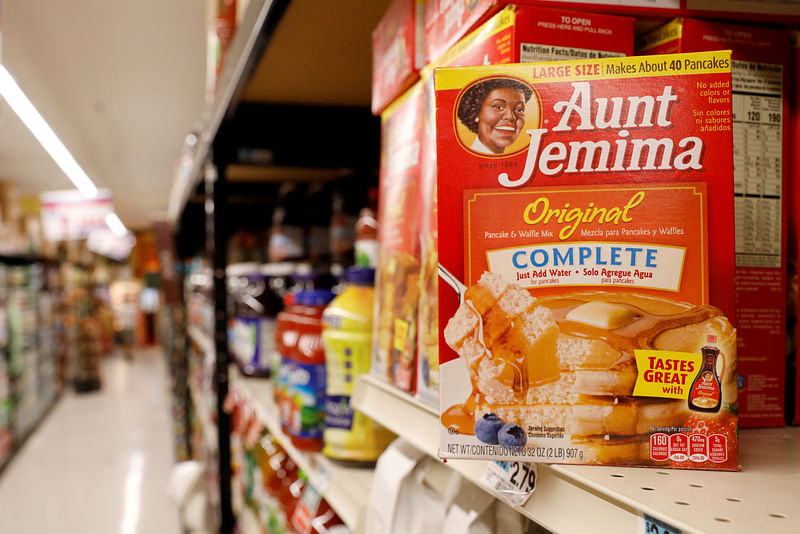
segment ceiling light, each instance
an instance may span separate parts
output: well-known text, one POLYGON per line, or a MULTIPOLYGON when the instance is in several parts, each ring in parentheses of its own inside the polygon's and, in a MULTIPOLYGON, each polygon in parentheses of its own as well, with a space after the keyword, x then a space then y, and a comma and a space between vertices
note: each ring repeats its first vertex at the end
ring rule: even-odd
POLYGON ((116 213, 112 212, 106 215, 105 219, 107 224, 113 233, 119 237, 124 237, 129 234, 129 232, 116 213))
POLYGON ((71 181, 84 196, 94 198, 97 193, 97 187, 79 165, 23 92, 6 68, 0 64, 0 95, 5 98, 9 105, 71 181))

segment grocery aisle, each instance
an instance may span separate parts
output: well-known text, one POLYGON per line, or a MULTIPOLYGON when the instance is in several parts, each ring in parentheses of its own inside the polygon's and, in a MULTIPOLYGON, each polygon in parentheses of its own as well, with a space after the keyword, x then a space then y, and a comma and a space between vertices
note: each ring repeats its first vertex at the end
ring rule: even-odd
POLYGON ((51 413, 0 477, 0 532, 13 532, 42 534, 76 532, 84 534, 171 534, 180 532, 175 508, 166 496, 166 484, 173 461, 167 384, 168 370, 159 349, 137 350, 131 361, 120 356, 108 358, 103 364, 103 388, 99 393, 79 394, 66 393, 51 413))

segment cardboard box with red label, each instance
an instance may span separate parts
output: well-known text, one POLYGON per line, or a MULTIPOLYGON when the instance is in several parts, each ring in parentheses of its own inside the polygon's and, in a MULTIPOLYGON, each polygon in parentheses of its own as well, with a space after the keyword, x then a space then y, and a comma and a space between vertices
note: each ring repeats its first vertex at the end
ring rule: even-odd
MULTIPOLYGON (((525 7, 510 5, 503 9, 458 43, 436 62, 436 67, 468 66, 585 58, 613 57, 631 54, 633 49, 633 18, 581 13, 570 11, 525 7)), ((422 253, 420 319, 418 325, 419 349, 418 396, 423 400, 438 406, 438 318, 434 315, 437 307, 435 286, 436 276, 436 249, 430 246, 438 241, 435 234, 436 214, 435 194, 436 174, 435 143, 433 133, 432 104, 426 106, 426 129, 423 137, 435 146, 423 149, 423 179, 421 193, 422 253)), ((425 85, 429 100, 433 101, 433 83, 425 85)), ((423 79, 430 76, 428 68, 424 70, 423 79)))
POLYGON ((421 158, 422 142, 420 135, 423 120, 424 96, 422 83, 418 83, 387 108, 381 117, 381 151, 378 220, 378 263, 375 279, 375 314, 371 373, 381 377, 405 391, 413 392, 416 378, 417 337, 416 332, 419 294, 419 186, 421 178, 421 158))
MULTIPOLYGON (((537 8, 557 8, 625 15, 652 17, 669 17, 686 16, 734 19, 751 22, 758 21, 786 24, 800 24, 800 6, 796 2, 735 0, 621 0, 613 2, 585 2, 574 0, 517 0, 514 4, 531 6, 537 8)), ((510 2, 502 0, 428 0, 425 5, 424 19, 425 35, 425 63, 430 64, 435 62, 459 40, 510 2)))
POLYGON ((793 32, 792 37, 791 64, 792 68, 792 79, 790 85, 790 122, 789 145, 796 149, 790 151, 789 170, 789 228, 787 276, 787 292, 788 296, 787 315, 787 344, 789 354, 787 371, 788 375, 787 384, 790 392, 794 392, 793 399, 790 394, 787 399, 787 404, 793 404, 792 417, 788 420, 795 424, 800 424, 800 368, 797 361, 798 336, 800 336, 797 319, 800 314, 798 294, 798 271, 800 271, 800 152, 795 148, 800 146, 800 32, 793 32))
POLYGON ((666 56, 601 58, 576 61, 442 69, 435 70, 438 186, 439 292, 440 453, 443 457, 581 464, 637 465, 720 470, 738 470, 736 331, 728 319, 734 312, 733 174, 730 87, 731 53, 715 52, 666 56), (705 87, 718 87, 721 98, 711 99, 703 93, 705 87))
MULTIPOLYGON (((736 259, 736 325, 739 335, 740 423, 742 427, 784 426, 785 401, 786 255, 787 240, 788 122, 789 32, 783 30, 686 19, 677 19, 643 36, 636 45, 644 53, 652 54, 729 49, 733 51, 732 78, 733 134, 736 259)), ((707 87, 703 93, 711 100, 723 99, 720 88, 707 87)))
POLYGON ((420 70, 424 65, 424 55, 423 0, 393 0, 372 34, 372 91, 371 106, 373 114, 378 115, 397 97, 418 80, 420 70))

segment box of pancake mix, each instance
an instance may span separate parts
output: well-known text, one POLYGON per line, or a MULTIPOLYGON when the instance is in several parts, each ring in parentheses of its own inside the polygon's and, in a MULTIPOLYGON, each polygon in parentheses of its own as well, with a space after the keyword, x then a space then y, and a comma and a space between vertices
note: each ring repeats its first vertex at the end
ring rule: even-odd
POLYGON ((633 18, 551 9, 508 5, 449 50, 434 65, 438 67, 466 66, 579 59, 633 55, 633 18), (563 20, 569 20, 570 24, 563 24, 563 20))
MULTIPOLYGON (((736 268, 735 284, 736 300, 735 324, 738 332, 738 347, 740 402, 739 418, 741 427, 784 426, 785 390, 787 228, 788 216, 788 93, 790 33, 784 30, 687 19, 677 19, 644 35, 636 44, 641 53, 653 54, 731 49, 733 54, 731 95, 733 111, 734 196, 736 268)), ((717 89, 708 88, 708 97, 716 99, 722 96, 717 89)))
MULTIPOLYGON (((445 67, 549 61, 563 59, 614 57, 633 54, 633 22, 631 18, 508 5, 472 33, 461 40, 435 63, 435 67, 445 67), (571 21, 569 25, 561 24, 565 19, 571 21)), ((433 133, 433 104, 426 106, 426 123, 424 139, 432 140, 433 150, 423 150, 423 170, 424 177, 421 188, 421 255, 422 261, 418 331, 419 351, 417 386, 419 399, 438 406, 438 325, 436 291, 437 276, 436 267, 438 262, 435 248, 436 214, 435 189, 436 181, 435 137, 433 133), (425 154, 433 156, 426 159, 425 154)), ((433 83, 426 85, 429 102, 433 102, 433 83)), ((424 81, 429 76, 430 68, 425 68, 422 75, 424 81)))
POLYGON ((379 114, 399 95, 414 83, 419 78, 419 71, 424 65, 424 30, 423 23, 424 9, 422 0, 393 0, 372 34, 372 91, 371 106, 373 114, 379 114))
MULTIPOLYGON (((536 3, 523 0, 516 3, 517 8, 527 13, 518 25, 523 31, 521 42, 529 43, 531 48, 527 50, 517 45, 512 46, 508 36, 503 40, 497 39, 494 46, 501 53, 532 54, 531 59, 511 60, 505 62, 538 61, 557 59, 577 59, 583 56, 566 54, 555 58, 536 58, 535 54, 543 52, 532 47, 536 44, 543 43, 577 50, 584 49, 624 52, 629 55, 628 49, 632 48, 632 20, 613 16, 548 9, 545 3, 539 2, 537 7, 524 6, 536 3), (620 43, 607 49, 609 40, 616 40, 620 43), (577 41, 581 43, 581 47, 576 46, 577 41)), ((496 18, 499 11, 508 9, 508 2, 492 0, 479 0, 475 2, 464 2, 460 0, 455 2, 435 1, 427 2, 425 6, 425 63, 442 65, 442 58, 468 33, 491 17, 496 18)), ((490 57, 487 61, 481 60, 475 64, 494 64, 499 62, 490 57)), ((548 54, 559 53, 547 51, 548 54)))
POLYGON ((421 153, 421 178, 419 190, 420 252, 420 265, 417 340, 418 355, 417 364, 416 395, 419 400, 434 407, 438 407, 439 388, 438 348, 439 340, 438 313, 438 205, 436 191, 436 144, 433 69, 425 68, 421 73, 424 95, 424 114, 422 118, 420 137, 422 142, 421 153))
POLYGON ((424 105, 423 83, 418 83, 388 107, 381 116, 381 150, 378 219, 378 261, 375 278, 375 308, 371 373, 381 377, 405 391, 413 392, 416 374, 417 337, 416 332, 419 289, 419 185, 421 178, 421 144, 420 135, 424 105))
MULTIPOLYGON (((538 8, 562 8, 650 18, 666 18, 682 16, 733 19, 751 22, 768 22, 782 24, 797 24, 800 20, 800 5, 794 0, 763 0, 756 2, 749 0, 622 0, 595 2, 583 2, 579 0, 518 0, 512 3, 538 8)), ((460 39, 511 1, 507 0, 426 0, 424 12, 425 42, 425 63, 430 64, 436 61, 460 39)), ((560 29, 575 23, 570 18, 558 22, 560 29)))
MULTIPOLYGON (((787 344, 789 355, 787 362, 787 406, 791 407, 789 421, 795 424, 800 424, 800 365, 798 365, 797 348, 800 344, 800 328, 798 328, 798 316, 800 316, 800 299, 798 299, 798 273, 800 269, 800 150, 790 150, 789 199, 789 232, 787 282, 787 293, 789 301, 787 308, 787 344)), ((800 32, 793 32, 791 53, 792 77, 789 88, 790 106, 790 134, 789 146, 800 147, 800 32)))
POLYGON ((738 470, 736 332, 728 319, 734 312, 733 174, 729 51, 665 56, 604 58, 562 62, 439 69, 435 70, 438 186, 440 370, 440 453, 443 457, 585 464, 633 465, 738 470), (718 87, 721 98, 710 99, 703 92, 718 87))

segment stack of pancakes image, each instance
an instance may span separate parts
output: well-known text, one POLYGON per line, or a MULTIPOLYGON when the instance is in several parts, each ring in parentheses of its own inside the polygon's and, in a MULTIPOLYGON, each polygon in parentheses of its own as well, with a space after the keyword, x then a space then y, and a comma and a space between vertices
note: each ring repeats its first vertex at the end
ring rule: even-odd
POLYGON ((386 362, 388 378, 392 382, 397 382, 398 374, 404 378, 398 384, 402 389, 411 390, 416 350, 416 330, 419 293, 419 261, 412 255, 402 252, 396 252, 383 261, 377 275, 376 291, 378 302, 377 327, 377 348, 381 360, 386 362))
POLYGON ((492 412, 506 423, 519 424, 528 435, 528 445, 546 445, 551 438, 566 438, 583 451, 582 463, 623 464, 649 463, 649 435, 657 429, 681 427, 689 415, 687 401, 679 399, 634 397, 633 392, 638 374, 634 353, 637 349, 665 350, 699 353, 710 334, 716 335, 726 364, 721 379, 724 404, 736 404, 735 330, 716 308, 689 304, 641 294, 617 292, 584 292, 535 298, 526 290, 505 281, 500 275, 488 272, 465 292, 464 300, 446 326, 444 333, 446 342, 467 364, 473 392, 463 408, 477 420, 492 412))

